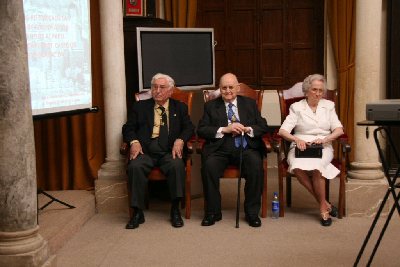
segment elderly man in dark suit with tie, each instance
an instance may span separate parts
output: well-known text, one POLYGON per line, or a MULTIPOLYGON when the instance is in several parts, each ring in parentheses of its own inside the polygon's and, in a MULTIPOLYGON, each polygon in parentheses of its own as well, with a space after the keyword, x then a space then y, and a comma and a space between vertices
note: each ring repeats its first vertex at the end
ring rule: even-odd
POLYGON ((148 180, 147 177, 153 167, 158 166, 166 176, 170 195, 172 203, 170 215, 171 223, 173 227, 182 227, 184 223, 181 217, 179 207, 179 203, 184 195, 185 167, 182 159, 184 151, 184 145, 194 133, 194 126, 188 114, 188 108, 186 104, 171 98, 174 87, 174 81, 170 76, 160 73, 153 76, 151 83, 151 90, 152 98, 147 100, 143 100, 134 103, 129 119, 122 129, 123 137, 124 141, 130 144, 130 149, 128 169, 128 185, 131 190, 131 195, 130 204, 134 211, 134 215, 126 225, 126 229, 135 229, 146 220, 143 213, 145 193, 148 180))
POLYGON ((263 161, 264 147, 261 137, 268 131, 268 126, 266 121, 259 112, 255 101, 247 97, 237 95, 240 89, 237 77, 231 73, 226 73, 220 79, 219 87, 221 96, 204 104, 204 113, 199 123, 197 132, 198 136, 207 140, 203 150, 202 157, 202 174, 203 188, 206 202, 205 215, 202 221, 202 226, 209 226, 222 219, 221 206, 221 197, 219 189, 219 180, 228 164, 239 164, 241 145, 242 147, 242 166, 243 176, 246 180, 245 191, 245 200, 244 204, 245 218, 249 225, 253 227, 257 227, 261 226, 261 221, 258 215, 261 205, 261 199, 263 184, 263 161), (245 136, 241 138, 242 133, 245 136))

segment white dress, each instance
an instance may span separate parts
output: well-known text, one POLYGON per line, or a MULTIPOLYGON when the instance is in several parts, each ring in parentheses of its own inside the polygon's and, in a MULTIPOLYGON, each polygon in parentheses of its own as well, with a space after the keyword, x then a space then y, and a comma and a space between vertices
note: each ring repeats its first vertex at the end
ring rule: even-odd
MULTIPOLYGON (((301 100, 301 101, 294 103, 290 106, 289 114, 282 124, 280 128, 285 130, 290 133, 294 129, 294 133, 293 135, 307 142, 313 141, 318 138, 322 139, 331 133, 335 129, 339 127, 343 127, 336 114, 334 102, 322 98, 319 102, 315 114, 308 105, 306 99, 301 100)), ((333 158, 333 149, 331 143, 324 144, 323 149, 322 158, 295 158, 294 147, 295 143, 293 141, 288 154, 289 172, 297 168, 304 170, 313 170, 318 169, 322 174, 322 176, 328 179, 334 179, 340 172, 340 170, 330 163, 333 158)))

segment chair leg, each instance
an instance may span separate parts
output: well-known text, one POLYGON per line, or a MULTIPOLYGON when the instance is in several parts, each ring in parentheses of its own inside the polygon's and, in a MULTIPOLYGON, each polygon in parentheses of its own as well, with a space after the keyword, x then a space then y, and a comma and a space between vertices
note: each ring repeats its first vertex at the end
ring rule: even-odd
POLYGON ((278 180, 279 186, 279 198, 280 206, 279 215, 280 217, 284 217, 284 212, 285 207, 284 198, 283 181, 283 175, 281 167, 279 167, 279 172, 278 176, 279 182, 278 180))
POLYGON ((339 195, 339 205, 338 210, 339 208, 339 213, 338 217, 339 219, 343 218, 344 215, 345 217, 345 175, 346 175, 344 171, 342 171, 340 175, 339 195))
POLYGON ((325 197, 328 202, 330 202, 330 181, 327 179, 325 179, 325 197))
POLYGON ((286 177, 286 198, 287 206, 290 207, 291 207, 292 198, 291 194, 292 190, 291 177, 292 176, 288 175, 286 177))
POLYGON ((264 175, 263 180, 264 178, 263 183, 262 200, 262 205, 261 216, 262 218, 266 218, 267 216, 267 180, 267 169, 268 165, 267 163, 267 159, 264 159, 263 162, 264 175))
MULTIPOLYGON (((190 219, 191 213, 191 161, 189 158, 186 162, 186 170, 185 189, 185 217, 186 219, 190 219)), ((183 205, 183 200, 182 203, 183 205)))

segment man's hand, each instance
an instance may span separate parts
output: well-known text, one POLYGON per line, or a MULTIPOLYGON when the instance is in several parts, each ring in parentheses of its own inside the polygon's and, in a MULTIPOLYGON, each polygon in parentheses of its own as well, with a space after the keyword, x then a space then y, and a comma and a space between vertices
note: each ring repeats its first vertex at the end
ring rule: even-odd
POLYGON ((230 133, 234 136, 239 135, 241 135, 243 131, 243 133, 247 133, 250 132, 250 128, 248 127, 246 127, 240 123, 236 122, 230 124, 226 127, 224 127, 222 132, 225 133, 230 133))
POLYGON ((139 153, 142 154, 144 154, 142 150, 141 144, 138 142, 134 143, 130 146, 130 152, 129 159, 131 160, 136 159, 139 153))
POLYGON ((182 158, 183 154, 184 141, 181 139, 176 139, 173 146, 172 151, 172 155, 173 159, 177 158, 175 157, 182 158))

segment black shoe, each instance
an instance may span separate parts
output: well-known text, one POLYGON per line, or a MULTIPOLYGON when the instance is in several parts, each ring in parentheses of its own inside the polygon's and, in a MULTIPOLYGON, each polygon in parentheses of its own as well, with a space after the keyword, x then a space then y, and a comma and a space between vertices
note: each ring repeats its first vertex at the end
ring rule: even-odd
POLYGON ((321 215, 321 220, 320 218, 321 225, 326 227, 331 225, 332 224, 332 220, 329 216, 328 218, 329 212, 322 212, 321 215))
POLYGON ((245 219, 248 222, 249 226, 254 227, 260 227, 261 225, 261 221, 259 217, 257 216, 259 215, 254 215, 246 214, 245 219))
POLYGON ((134 229, 140 226, 139 225, 139 224, 143 224, 145 221, 145 220, 144 216, 143 211, 140 210, 136 212, 135 213, 131 219, 129 221, 126 226, 126 229, 134 229))
POLYGON ((222 219, 222 215, 220 211, 219 213, 213 214, 206 214, 203 219, 201 225, 204 226, 209 226, 214 225, 216 221, 220 221, 222 219))
POLYGON ((174 227, 179 228, 177 227, 182 227, 184 224, 183 220, 182 220, 179 208, 175 207, 172 207, 171 210, 171 215, 170 213, 171 219, 171 225, 174 227))
POLYGON ((331 204, 331 207, 329 211, 329 215, 333 217, 337 217, 338 215, 338 208, 337 208, 331 204))

